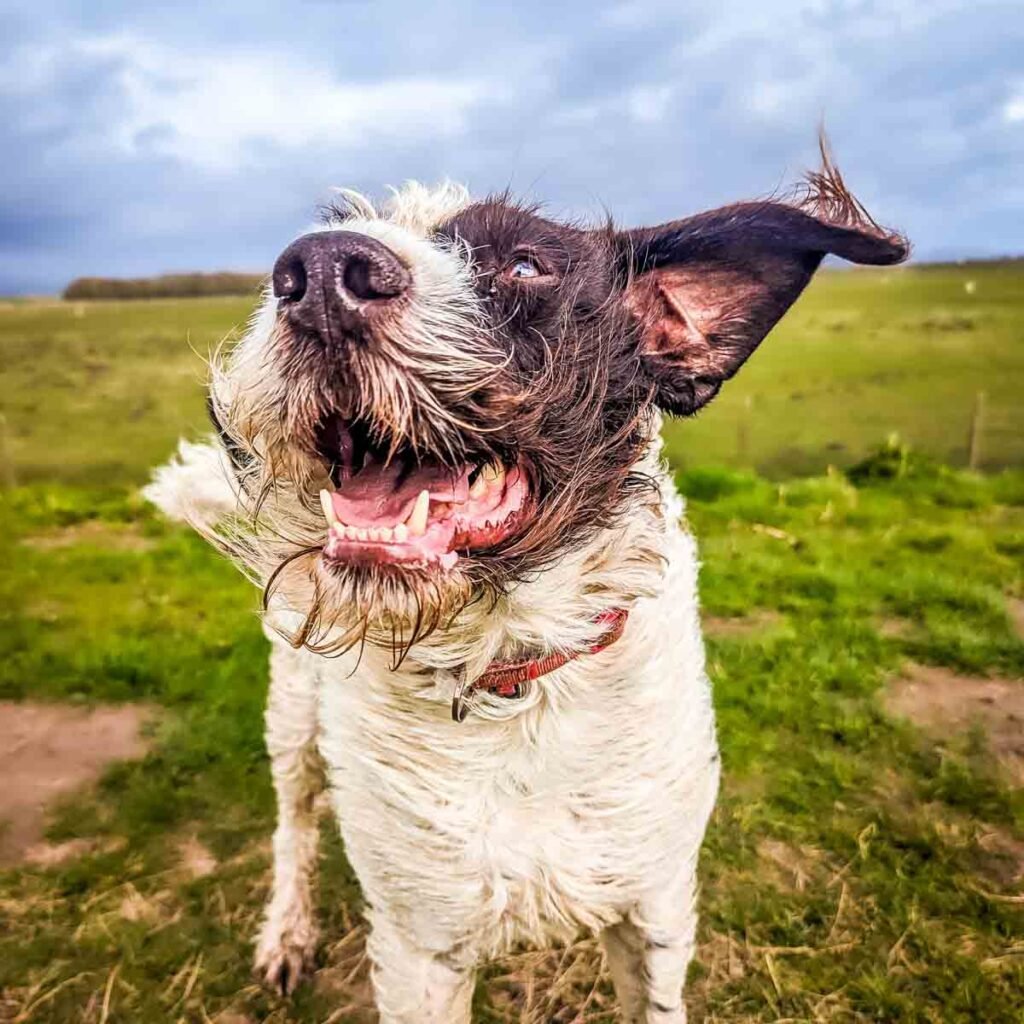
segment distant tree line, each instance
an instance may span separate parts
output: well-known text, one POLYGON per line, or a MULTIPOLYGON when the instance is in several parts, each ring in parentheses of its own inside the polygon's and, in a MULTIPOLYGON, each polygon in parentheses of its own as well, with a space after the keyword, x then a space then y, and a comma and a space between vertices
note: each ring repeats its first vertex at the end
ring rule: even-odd
POLYGON ((73 280, 63 292, 63 298, 69 300, 174 298, 237 295, 251 295, 257 291, 265 279, 265 275, 231 272, 170 274, 146 278, 123 279, 96 277, 83 277, 73 280))

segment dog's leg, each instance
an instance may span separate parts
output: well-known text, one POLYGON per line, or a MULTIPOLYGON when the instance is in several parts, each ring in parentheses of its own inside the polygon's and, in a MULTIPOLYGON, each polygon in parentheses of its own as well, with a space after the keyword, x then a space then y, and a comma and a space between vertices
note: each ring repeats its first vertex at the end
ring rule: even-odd
POLYGON ((603 931, 601 936, 609 967, 626 1024, 687 1024, 683 990, 687 971, 695 950, 695 936, 697 920, 695 877, 691 875, 677 888, 674 897, 665 896, 640 907, 627 919, 603 931))
POLYGON ((373 967, 372 974, 374 991, 381 1024, 470 1024, 474 977, 475 957, 465 946, 442 954, 421 948, 397 926, 374 913, 367 949, 373 967))
POLYGON ((317 940, 313 903, 318 837, 314 800, 321 783, 316 744, 317 722, 317 697, 315 680, 299 653, 276 642, 271 653, 271 680, 266 715, 266 738, 277 799, 277 824, 273 840, 273 885, 256 947, 255 972, 267 985, 286 995, 294 990, 304 970, 312 966, 317 940))
POLYGON ((644 963, 644 941, 639 929, 628 920, 624 920, 603 930, 600 937, 625 1024, 643 1024, 646 1004, 646 988, 643 975, 644 963))

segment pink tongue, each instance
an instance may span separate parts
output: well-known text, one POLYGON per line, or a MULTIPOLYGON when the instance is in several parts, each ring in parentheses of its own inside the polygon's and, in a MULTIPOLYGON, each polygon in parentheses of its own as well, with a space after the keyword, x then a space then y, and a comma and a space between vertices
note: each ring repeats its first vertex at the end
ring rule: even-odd
POLYGON ((332 497, 335 513, 343 523, 359 527, 396 525, 407 518, 419 493, 426 488, 434 501, 461 503, 468 500, 468 468, 461 473, 439 466, 424 465, 411 471, 399 482, 405 468, 397 460, 385 467, 369 459, 364 468, 356 475, 344 481, 332 497))

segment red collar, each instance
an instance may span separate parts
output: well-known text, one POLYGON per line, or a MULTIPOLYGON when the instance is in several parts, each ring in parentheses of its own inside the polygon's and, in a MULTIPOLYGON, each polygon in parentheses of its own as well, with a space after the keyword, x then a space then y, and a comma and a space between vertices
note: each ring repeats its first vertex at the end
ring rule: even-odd
POLYGON ((543 657, 512 662, 492 662, 481 676, 467 686, 461 682, 456 686, 452 704, 452 718, 460 723, 468 713, 467 699, 473 692, 482 691, 505 698, 519 698, 525 693, 524 684, 556 670, 585 654, 597 654, 613 644, 622 636, 628 617, 628 610, 619 608, 604 611, 593 620, 605 628, 594 644, 584 650, 572 652, 553 652, 543 657))

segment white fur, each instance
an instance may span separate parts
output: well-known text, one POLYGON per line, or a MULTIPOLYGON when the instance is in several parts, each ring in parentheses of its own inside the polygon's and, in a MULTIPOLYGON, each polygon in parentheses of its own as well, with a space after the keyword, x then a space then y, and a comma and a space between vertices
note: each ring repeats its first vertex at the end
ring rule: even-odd
POLYGON ((200 532, 211 529, 219 522, 236 511, 239 499, 239 489, 228 458, 220 446, 213 443, 193 443, 182 439, 179 444, 177 456, 166 465, 156 470, 150 484, 142 490, 143 497, 158 507, 171 520, 188 524, 200 532))
MULTIPOLYGON (((683 509, 654 442, 638 469, 661 480, 660 502, 639 501, 625 520, 491 605, 471 602, 448 627, 417 643, 399 669, 391 670, 391 652, 369 644, 336 658, 290 648, 279 636, 295 634, 305 611, 296 597, 279 591, 264 623, 273 645, 266 733, 278 803, 272 891, 257 948, 256 967, 268 981, 287 992, 312 957, 317 935, 312 909, 317 833, 313 805, 323 766, 347 851, 366 897, 374 984, 382 1024, 465 1024, 469 1019, 474 965, 522 941, 539 944, 587 930, 601 933, 626 1021, 683 1024, 682 987, 694 947, 697 857, 718 787, 718 753, 698 615, 696 545, 681 523, 683 509), (623 637, 603 653, 585 654, 532 684, 518 701, 476 693, 461 725, 449 713, 458 672, 472 682, 492 662, 524 648, 586 652, 601 633, 594 616, 616 606, 631 609, 623 637)), ((185 519, 211 538, 244 501, 226 460, 214 446, 183 446, 178 460, 158 472, 146 494, 174 518, 185 519)), ((439 194, 407 186, 382 217, 363 199, 354 200, 359 229, 407 247, 428 270, 431 258, 413 236, 466 201, 454 187, 439 194)), ((265 307, 233 362, 233 376, 215 382, 218 403, 229 405, 246 389, 262 401, 272 389, 260 348, 274 331, 265 307)), ((285 503, 314 541, 324 525, 298 506, 299 485, 284 481, 270 500, 285 503)), ((255 537, 239 561, 257 566, 265 535, 255 537)))
POLYGON ((718 756, 698 617, 695 544, 677 522, 682 506, 666 479, 660 516, 645 511, 533 582, 525 584, 469 630, 457 623, 449 649, 442 637, 414 652, 397 673, 389 670, 389 653, 372 647, 334 659, 291 649, 274 634, 266 731, 279 807, 273 890, 257 951, 258 968, 288 990, 311 958, 316 936, 311 894, 315 865, 316 825, 311 806, 320 782, 313 755, 322 757, 349 859, 361 880, 372 928, 369 947, 382 1022, 468 1022, 473 966, 521 941, 539 944, 586 929, 601 932, 627 1021, 683 1022, 682 984, 694 946, 697 856, 718 785, 718 756), (585 647, 594 638, 593 613, 638 591, 652 591, 634 602, 623 638, 600 655, 586 655, 537 681, 523 701, 478 697, 466 722, 453 723, 449 708, 455 681, 445 662, 484 666, 515 638, 549 649, 564 645, 585 647), (630 563, 640 542, 664 557, 664 568, 630 563), (601 602, 586 601, 579 586, 598 578, 608 592, 601 602))

